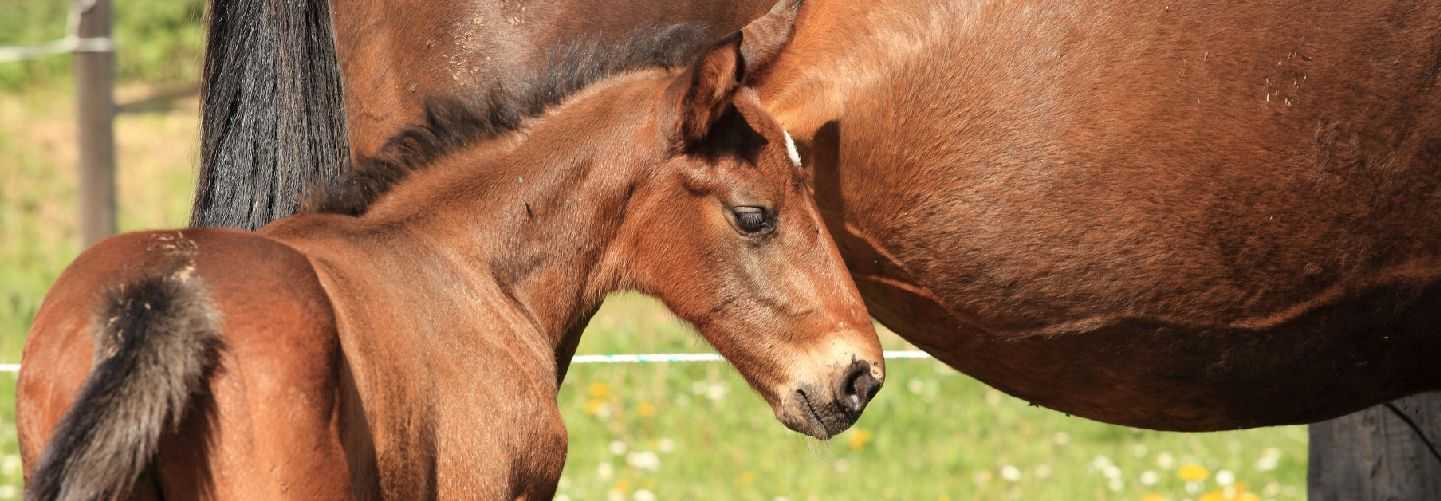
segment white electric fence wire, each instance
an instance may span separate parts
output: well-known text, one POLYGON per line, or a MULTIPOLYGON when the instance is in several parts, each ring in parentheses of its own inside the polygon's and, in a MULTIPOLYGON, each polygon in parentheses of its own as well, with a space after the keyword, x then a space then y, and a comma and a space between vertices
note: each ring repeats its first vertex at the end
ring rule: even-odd
MULTIPOLYGON (((585 354, 573 356, 572 364, 636 364, 669 363, 721 362, 725 360, 719 355, 711 353, 657 353, 653 354, 585 354)), ((912 350, 887 351, 883 354, 889 360, 920 359, 927 359, 932 358, 927 352, 912 350)), ((0 372, 18 373, 20 364, 0 364, 0 372)))
POLYGON ((80 14, 93 8, 96 0, 76 0, 69 16, 67 33, 65 37, 38 45, 32 46, 0 46, 0 63, 17 62, 45 57, 58 54, 82 52, 113 52, 115 47, 112 38, 81 38, 77 36, 80 18, 80 14))

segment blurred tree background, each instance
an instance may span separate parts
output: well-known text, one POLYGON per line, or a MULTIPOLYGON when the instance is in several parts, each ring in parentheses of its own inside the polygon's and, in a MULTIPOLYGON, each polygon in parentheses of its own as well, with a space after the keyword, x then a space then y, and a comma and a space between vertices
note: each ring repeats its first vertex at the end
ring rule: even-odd
MULTIPOLYGON (((143 81, 155 83, 194 81, 199 78, 204 45, 204 0, 114 0, 114 38, 117 43, 117 77, 123 81, 143 81)), ((56 0, 0 0, 0 46, 19 46, 36 45, 64 37, 67 32, 71 2, 56 0)), ((29 86, 58 84, 69 79, 70 58, 57 56, 0 65, 0 90, 15 91, 29 86)))

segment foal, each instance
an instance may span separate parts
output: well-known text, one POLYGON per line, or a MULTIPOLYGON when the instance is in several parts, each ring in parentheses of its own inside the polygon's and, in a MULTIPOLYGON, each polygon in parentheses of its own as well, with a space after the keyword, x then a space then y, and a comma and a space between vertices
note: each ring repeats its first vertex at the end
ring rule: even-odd
POLYGON ((253 233, 204 230, 134 233, 107 240, 80 256, 50 291, 27 340, 16 409, 30 499, 362 499, 549 498, 560 473, 567 443, 555 395, 583 325, 607 293, 628 288, 656 295, 731 361, 788 427, 823 439, 851 425, 883 380, 882 357, 864 306, 821 222, 786 133, 765 113, 746 83, 788 40, 793 11, 782 7, 718 44, 684 70, 653 69, 615 76, 582 91, 513 135, 469 144, 452 131, 467 122, 463 113, 434 108, 430 128, 407 135, 392 148, 412 154, 367 164, 340 190, 311 200, 311 209, 346 213, 297 215, 253 233))

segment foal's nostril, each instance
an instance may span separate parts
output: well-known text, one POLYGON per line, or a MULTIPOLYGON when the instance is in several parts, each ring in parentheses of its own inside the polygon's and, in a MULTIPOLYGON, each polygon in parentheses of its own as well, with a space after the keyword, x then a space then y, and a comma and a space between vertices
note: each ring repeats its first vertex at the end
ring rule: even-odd
POLYGON ((851 364, 841 381, 841 387, 837 393, 843 407, 853 413, 860 413, 879 389, 882 384, 872 374, 869 363, 864 361, 856 361, 851 364))

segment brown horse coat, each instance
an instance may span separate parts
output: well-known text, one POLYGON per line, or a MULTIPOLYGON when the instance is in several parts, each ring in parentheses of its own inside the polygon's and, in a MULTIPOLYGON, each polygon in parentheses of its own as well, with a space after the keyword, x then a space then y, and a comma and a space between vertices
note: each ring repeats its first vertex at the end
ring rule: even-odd
POLYGON ((652 39, 655 53, 678 64, 690 60, 706 44, 760 16, 775 0, 670 0, 662 2, 639 2, 631 0, 571 0, 557 1, 473 0, 404 2, 359 0, 331 0, 337 53, 344 82, 345 114, 352 151, 358 158, 375 154, 384 142, 408 126, 422 123, 426 96, 465 96, 478 106, 489 107, 501 121, 512 121, 531 112, 554 93, 536 89, 557 86, 578 75, 634 63, 614 54, 594 58, 594 51, 608 45, 635 43, 638 38, 652 39), (556 66, 565 66, 567 73, 554 73, 556 66))
POLYGON ((873 314, 889 327, 954 367, 1020 397, 1063 411, 1114 423, 1175 430, 1208 430, 1321 420, 1418 391, 1441 389, 1441 150, 1441 2, 1189 1, 893 1, 884 4, 815 0, 803 8, 795 40, 759 88, 764 102, 809 151, 819 201, 873 314))

